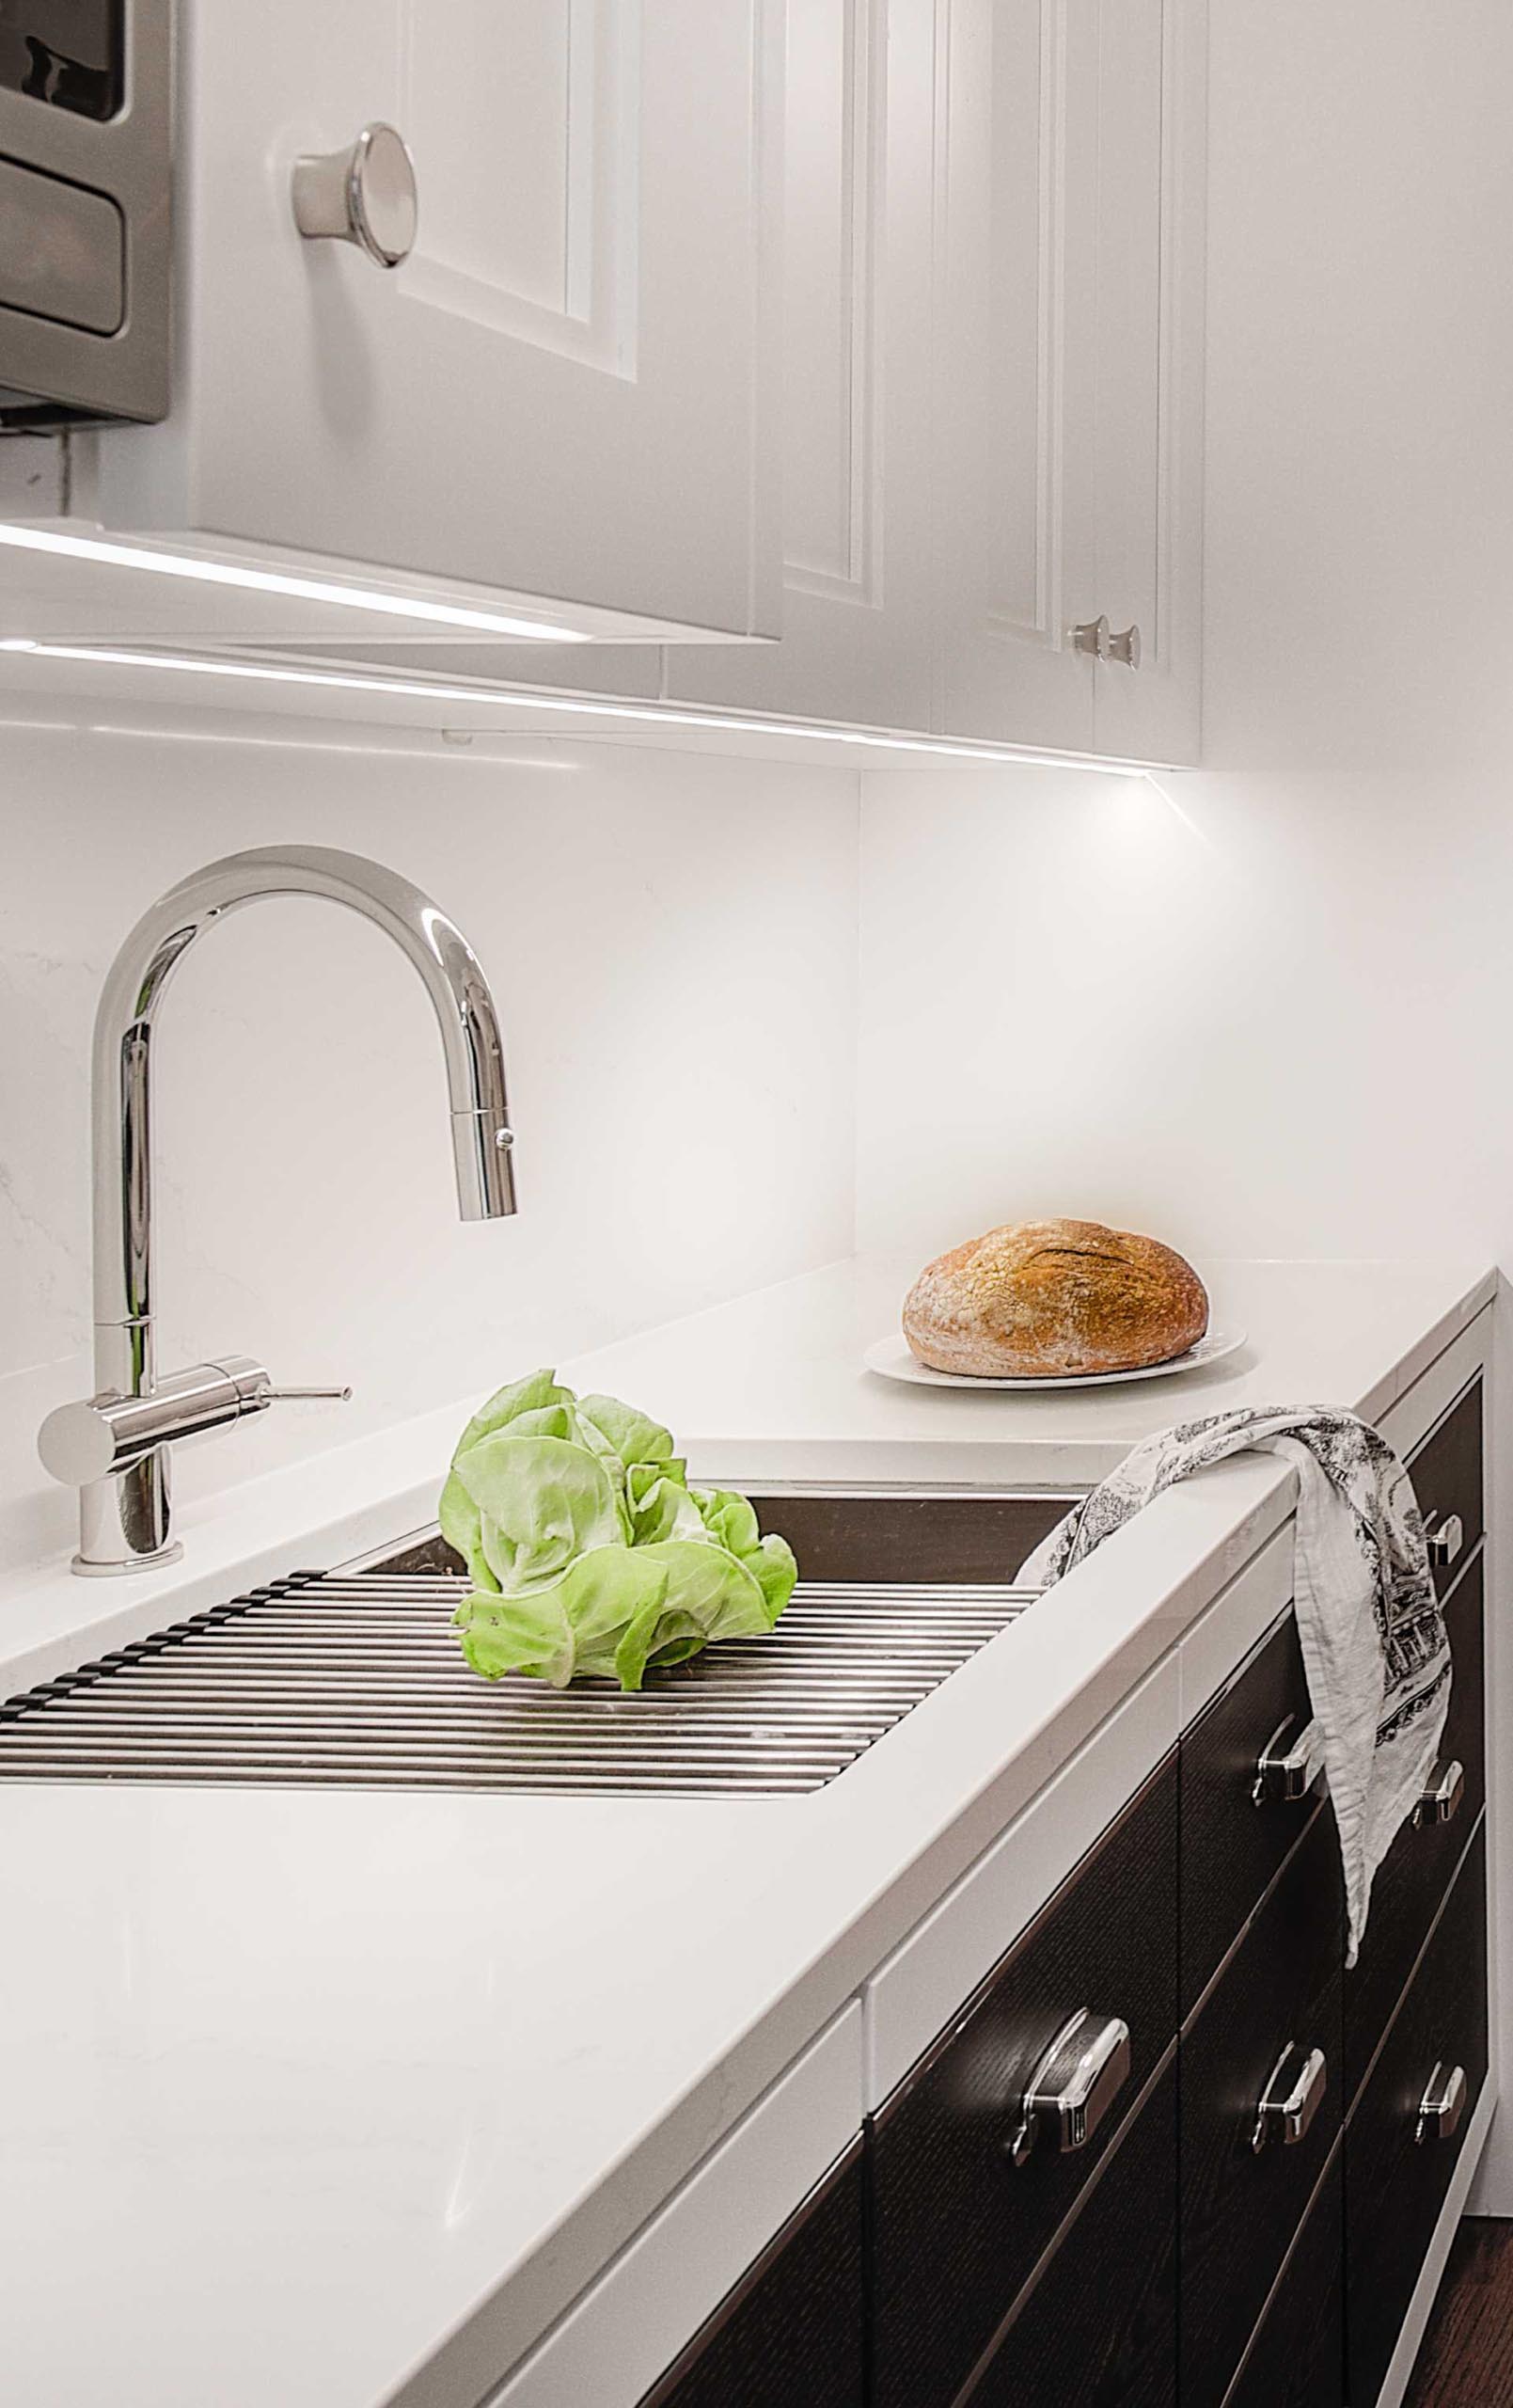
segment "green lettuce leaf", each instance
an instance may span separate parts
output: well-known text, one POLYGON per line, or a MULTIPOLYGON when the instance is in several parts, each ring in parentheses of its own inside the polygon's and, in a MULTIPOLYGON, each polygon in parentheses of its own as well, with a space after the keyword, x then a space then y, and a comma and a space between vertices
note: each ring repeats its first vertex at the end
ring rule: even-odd
POLYGON ((472 1586, 456 1615, 465 1657, 485 1679, 518 1671, 563 1687, 575 1677, 615 1678, 625 1690, 639 1687, 648 1669, 676 1664, 720 1640, 759 1635, 772 1628, 787 1603, 798 1574, 791 1550, 780 1536, 763 1537, 750 1502, 734 1491, 690 1489, 670 1432, 620 1400, 597 1395, 578 1400, 544 1370, 497 1391, 469 1422, 459 1442, 438 1508, 443 1534, 465 1561, 472 1586))

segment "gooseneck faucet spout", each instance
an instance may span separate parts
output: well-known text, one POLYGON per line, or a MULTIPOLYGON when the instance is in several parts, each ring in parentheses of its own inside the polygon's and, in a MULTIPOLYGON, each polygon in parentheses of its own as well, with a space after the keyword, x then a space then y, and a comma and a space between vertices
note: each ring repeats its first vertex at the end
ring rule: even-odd
POLYGON ((151 1057, 156 1021, 172 974, 199 936, 218 919, 262 896, 316 895, 356 911, 388 934, 414 965, 430 995, 442 1040, 459 1208, 465 1220, 512 1214, 515 1201, 502 1047, 496 1007, 481 967, 460 929, 421 889, 376 863, 342 850, 294 846, 247 850, 211 863, 177 885, 145 914, 124 942, 104 984, 95 1026, 93 1064, 95 1362, 98 1394, 89 1403, 63 1407, 45 1423, 39 1445, 47 1468, 81 1488, 80 1572, 124 1572, 170 1560, 181 1551, 171 1540, 167 1441, 265 1408, 277 1395, 262 1367, 237 1355, 158 1384, 154 1348, 155 1272, 152 1220, 151 1057))

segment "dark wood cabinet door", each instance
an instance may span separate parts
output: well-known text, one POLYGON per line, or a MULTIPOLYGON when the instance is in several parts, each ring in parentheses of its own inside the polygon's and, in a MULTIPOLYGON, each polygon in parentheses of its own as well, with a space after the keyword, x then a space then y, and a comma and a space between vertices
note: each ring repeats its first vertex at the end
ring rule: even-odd
POLYGON ((1174 2061, 1123 2134, 1078 2209, 1076 2218, 1017 2309, 1001 2343, 969 2392, 969 2408, 1174 2408, 1176 2397, 1176 2077, 1174 2061))
POLYGON ((1443 1605, 1454 1666, 1450 1703, 1440 1755, 1441 1764, 1460 1763, 1464 1778, 1458 1807, 1452 1820, 1405 1824, 1377 1873, 1358 1963, 1345 1977, 1348 2099, 1356 2097, 1458 1861, 1485 1798, 1484 1558, 1480 1553, 1466 1567, 1443 1605))
MULTIPOLYGON (((1089 1852, 875 2119, 871 2156, 875 2408, 948 2408, 984 2354, 1169 2049, 1176 2030, 1177 1781, 1174 1751, 1089 1852), (1132 2066, 1119 2097, 1084 2147, 1063 2154, 1048 2140, 1017 2164, 1009 2149, 1027 2082, 1047 2046, 1079 2008, 1129 2025, 1132 2066)), ((1171 2195, 1163 2190, 1150 2214, 1165 2217, 1171 2195)))
POLYGON ((1488 2070, 1488 1954, 1485 1825, 1481 1825, 1466 1853, 1448 1900, 1351 2116, 1346 2142, 1348 2377, 1351 2408, 1374 2408, 1488 2070), (1464 2103, 1455 2131, 1442 2136, 1420 2112, 1432 2075, 1458 2067, 1464 2075, 1464 2103))
POLYGON ((1193 2408, 1218 2408, 1252 2335, 1329 2156, 1341 2119, 1341 2012, 1343 1889, 1334 1817, 1322 1806, 1237 1949, 1183 2036, 1180 2147, 1182 2303, 1181 2328, 1182 2397, 1193 2408), (1284 2089, 1298 2077, 1308 2052, 1322 2050, 1327 2065, 1322 2097, 1302 2137, 1289 2145, 1276 2132, 1254 2147, 1259 2103, 1290 2044, 1284 2089))
POLYGON ((863 2247, 863 2151, 859 2141, 799 2210, 644 2400, 641 2408, 866 2408, 863 2247))
POLYGON ((1414 1493, 1426 1527, 1431 1532, 1454 1514, 1461 1525, 1461 1552, 1449 1562, 1431 1560, 1436 1590, 1442 1595, 1456 1578, 1466 1557, 1484 1532, 1483 1390, 1479 1374, 1408 1459, 1414 1493))
POLYGON ((1328 2171, 1296 2241, 1277 2288, 1222 2408, 1342 2408, 1345 2376, 1343 2142, 1337 2142, 1328 2171))
POLYGON ((1284 1747, 1300 1737, 1311 1719, 1311 1705, 1295 1618, 1290 1608, 1184 1735, 1181 1750, 1181 1917, 1182 2013, 1186 2018, 1292 1848, 1318 1803, 1316 1794, 1292 1800, 1257 1795, 1257 1771, 1264 1750, 1279 1732, 1284 1747))

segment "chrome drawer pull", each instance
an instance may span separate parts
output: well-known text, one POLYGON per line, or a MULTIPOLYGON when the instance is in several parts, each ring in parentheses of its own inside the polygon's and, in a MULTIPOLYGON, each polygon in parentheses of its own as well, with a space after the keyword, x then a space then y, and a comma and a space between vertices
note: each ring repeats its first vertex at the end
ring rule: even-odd
POLYGON ((1080 2149, 1090 2141, 1132 2069, 1128 2024, 1117 2018, 1099 2019, 1081 2008, 1065 2023, 1036 2064, 1021 2099, 1018 2124, 1006 2147, 1015 2165, 1024 2165, 1042 2131, 1061 2154, 1080 2149))
POLYGON ((1415 2144, 1421 2146, 1427 2140, 1443 2140, 1453 2136, 1460 2123, 1469 2093, 1464 2068, 1458 2065, 1448 2067, 1437 2062, 1420 2102, 1414 2136, 1415 2144))
POLYGON ((1275 1730, 1259 1758, 1252 1795, 1256 1804, 1299 1801, 1312 1793, 1324 1770, 1324 1735, 1318 1720, 1311 1719, 1289 1746, 1288 1735, 1295 1728, 1296 1717, 1289 1717, 1275 1730))
POLYGON ((1451 1513, 1426 1531, 1428 1559, 1433 1567, 1443 1569, 1454 1563, 1464 1546, 1464 1529, 1462 1520, 1458 1514, 1451 1513))
POLYGON ((1452 1760, 1448 1764, 1438 1766, 1412 1812, 1412 1821, 1415 1828, 1446 1824, 1456 1816, 1464 1793, 1464 1771, 1459 1760, 1452 1760))
POLYGON ((1289 2088, 1283 2088, 1290 2063, 1300 2052, 1290 2042, 1277 2061, 1260 2101, 1252 2138, 1252 2149, 1259 2154, 1274 2137, 1284 2146, 1296 2146, 1306 2137, 1327 2090, 1327 2061, 1323 2052, 1316 2048, 1305 2053, 1289 2088))

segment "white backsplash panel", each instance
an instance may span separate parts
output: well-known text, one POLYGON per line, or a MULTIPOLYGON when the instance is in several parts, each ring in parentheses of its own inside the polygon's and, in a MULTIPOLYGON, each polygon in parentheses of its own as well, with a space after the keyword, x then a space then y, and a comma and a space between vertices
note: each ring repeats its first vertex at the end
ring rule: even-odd
POLYGON ((522 1209, 513 1222, 458 1222, 436 1027, 412 969, 370 925, 313 900, 263 902, 215 928, 174 979, 156 1055, 161 1365, 165 1370, 230 1350, 256 1354, 286 1384, 353 1384, 350 1405, 291 1405, 177 1451, 177 1494, 200 1497, 563 1355, 848 1252, 852 1238, 858 777, 851 772, 534 738, 456 746, 436 734, 314 730, 179 716, 156 725, 69 723, 65 705, 53 725, 0 724, 6 874, 0 884, 0 1555, 11 1565, 71 1547, 75 1506, 36 1463, 35 1429, 48 1408, 90 1390, 87 1049, 96 997, 117 943, 142 910, 191 868, 236 848, 291 840, 344 847, 382 861, 427 888, 465 928, 492 980, 504 1025, 522 1209))

